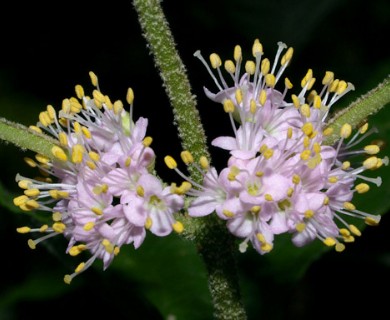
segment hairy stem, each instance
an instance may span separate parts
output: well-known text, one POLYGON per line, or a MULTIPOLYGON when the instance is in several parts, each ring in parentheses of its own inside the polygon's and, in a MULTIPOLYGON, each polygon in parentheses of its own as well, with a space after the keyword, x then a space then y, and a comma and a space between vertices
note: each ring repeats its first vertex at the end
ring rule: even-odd
POLYGON ((10 142, 24 150, 28 149, 51 158, 53 157, 51 150, 55 143, 52 139, 46 136, 39 134, 20 124, 9 121, 3 118, 0 118, 0 139, 5 141, 10 142))
MULTIPOLYGON (((175 121, 177 126, 183 149, 188 150, 193 154, 195 159, 199 159, 200 155, 209 157, 204 130, 201 123, 194 96, 191 92, 190 84, 186 73, 186 69, 181 60, 176 48, 174 40, 162 9, 159 0, 134 0, 133 4, 138 14, 139 21, 145 38, 153 55, 156 66, 160 72, 164 87, 172 105, 175 121)), ((233 240, 231 235, 226 231, 226 227, 214 216, 209 216, 205 218, 193 219, 189 218, 183 221, 187 229, 184 233, 186 237, 194 241, 205 264, 209 277, 209 287, 214 307, 214 318, 219 319, 246 319, 246 314, 241 303, 235 261, 232 248, 233 240)), ((202 177, 196 170, 190 171, 192 179, 201 182, 202 177)))
POLYGON ((381 108, 390 103, 390 79, 389 77, 382 82, 382 83, 359 98, 352 103, 346 108, 335 114, 328 122, 328 127, 333 128, 333 134, 329 136, 324 140, 324 144, 331 145, 339 138, 339 133, 340 129, 345 123, 349 123, 354 128, 358 126, 370 116, 378 112, 381 108))

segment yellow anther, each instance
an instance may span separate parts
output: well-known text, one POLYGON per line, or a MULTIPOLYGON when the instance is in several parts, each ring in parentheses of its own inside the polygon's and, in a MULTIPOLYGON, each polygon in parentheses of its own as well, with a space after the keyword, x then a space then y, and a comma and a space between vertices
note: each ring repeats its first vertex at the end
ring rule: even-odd
POLYGON ((34 209, 38 209, 40 207, 39 203, 35 200, 29 199, 31 200, 29 200, 25 202, 26 208, 26 209, 30 210, 34 209))
POLYGON ((25 204, 29 199, 26 195, 22 195, 20 196, 19 196, 13 199, 13 202, 15 206, 20 206, 25 204))
POLYGON ((329 127, 327 128, 323 131, 323 135, 326 136, 328 136, 332 134, 334 130, 332 129, 334 128, 329 127))
POLYGON ((264 173, 263 171, 258 171, 256 172, 255 173, 256 177, 261 177, 265 174, 264 173))
POLYGON ((309 150, 305 150, 301 152, 300 157, 301 159, 305 161, 309 159, 311 154, 311 151, 309 150))
POLYGON ((380 216, 375 217, 369 216, 371 217, 366 217, 365 220, 364 220, 367 225, 372 226, 377 226, 379 224, 380 220, 380 216))
POLYGON ((234 59, 236 62, 240 62, 242 59, 242 50, 240 46, 238 45, 236 45, 234 49, 234 55, 233 53, 234 59))
POLYGON ((133 104, 134 100, 134 93, 132 88, 128 88, 126 98, 127 103, 131 105, 133 104))
POLYGON ((351 235, 349 234, 351 234, 349 230, 345 228, 341 228, 339 231, 340 233, 343 237, 347 237, 351 235))
POLYGON ((265 105, 267 99, 267 95, 266 90, 265 91, 264 89, 260 91, 259 100, 260 105, 263 106, 265 105))
POLYGON ((257 205, 255 206, 253 206, 250 210, 252 213, 257 214, 261 211, 261 206, 257 205))
POLYGON ((72 276, 68 274, 66 274, 63 279, 65 284, 69 284, 68 285, 70 284, 72 280, 72 276))
POLYGON ((67 156, 62 148, 61 148, 57 146, 53 146, 51 150, 51 151, 55 158, 61 161, 67 161, 67 156))
POLYGON ((321 97, 317 95, 314 98, 313 103, 313 107, 317 109, 320 109, 322 104, 321 97))
POLYGON ((330 84, 328 88, 329 92, 334 92, 336 91, 340 80, 338 79, 334 79, 330 84))
POLYGON ((166 165, 169 169, 175 169, 177 168, 177 164, 175 160, 174 161, 173 157, 169 156, 165 156, 164 159, 164 161, 166 165))
POLYGON ((273 201, 273 199, 272 195, 268 194, 265 194, 264 197, 266 201, 273 201))
POLYGON ((340 95, 341 94, 347 89, 348 85, 345 81, 341 80, 342 81, 339 81, 336 91, 336 93, 340 95))
POLYGON ((90 151, 88 154, 90 158, 94 161, 99 161, 100 159, 100 158, 99 154, 93 151, 90 151))
POLYGON ((317 142, 316 141, 313 145, 313 151, 318 154, 321 152, 321 145, 317 142))
POLYGON ((287 196, 290 197, 293 195, 294 191, 295 190, 291 187, 289 187, 287 191, 287 196))
POLYGON ((94 101, 97 107, 100 108, 105 101, 106 100, 104 95, 99 91, 95 89, 94 91, 93 89, 93 95, 94 101))
POLYGON ((42 111, 41 113, 40 111, 39 117, 39 121, 43 126, 48 127, 52 122, 52 121, 49 116, 47 111, 42 111))
POLYGON ((292 128, 290 127, 288 127, 287 132, 287 138, 290 139, 292 138, 293 132, 292 128))
POLYGON ((133 160, 129 157, 127 157, 124 164, 125 164, 126 167, 129 167, 132 161, 133 160))
POLYGON ((153 138, 149 136, 148 136, 144 138, 142 143, 144 143, 142 144, 146 147, 149 147, 152 143, 153 142, 153 138))
POLYGON ((259 151, 260 153, 264 153, 268 148, 269 147, 265 144, 264 144, 260 147, 259 151))
POLYGON ((274 75, 272 74, 269 74, 265 75, 265 82, 268 87, 273 88, 274 88, 276 81, 276 79, 274 75))
POLYGON ((214 53, 212 53, 209 58, 210 58, 210 61, 212 68, 216 69, 220 67, 222 64, 222 62, 218 54, 214 53))
POLYGON ((40 194, 40 190, 35 188, 33 189, 28 189, 24 191, 24 194, 29 197, 35 197, 39 195, 40 194))
POLYGON ((80 99, 82 99, 84 96, 84 90, 82 86, 80 85, 76 85, 75 88, 76 96, 80 99))
POLYGON ((359 128, 359 132, 360 134, 364 134, 368 129, 369 126, 368 123, 366 123, 359 128))
POLYGON ((365 152, 370 155, 374 155, 378 153, 379 153, 380 149, 378 145, 368 145, 364 147, 365 152))
POLYGON ((361 236, 361 231, 355 226, 351 224, 349 225, 349 229, 354 235, 358 236, 361 236))
POLYGON ((259 56, 257 55, 262 55, 263 53, 263 47, 259 40, 260 39, 255 39, 252 47, 252 55, 255 57, 259 56))
POLYGON ((310 209, 309 209, 305 211, 304 214, 305 218, 308 218, 309 219, 313 217, 314 215, 314 211, 310 209))
POLYGON ((272 244, 266 243, 264 244, 263 244, 260 246, 261 250, 267 252, 271 251, 273 247, 272 244))
POLYGON ((58 190, 54 189, 50 190, 48 192, 50 196, 54 199, 56 199, 56 200, 60 198, 58 192, 58 190))
POLYGON ((301 179, 299 175, 295 174, 294 174, 292 178, 292 182, 297 185, 298 184, 300 183, 301 179))
POLYGON ((293 85, 290 80, 286 77, 285 80, 285 87, 288 89, 292 89, 293 87, 293 85))
POLYGON ((209 168, 209 162, 206 156, 201 156, 199 160, 199 162, 202 168, 206 170, 210 169, 209 168))
POLYGON ((71 98, 69 99, 70 105, 70 112, 73 113, 78 113, 82 110, 83 106, 80 103, 76 98, 71 98))
POLYGON ((113 252, 116 257, 120 252, 120 247, 116 246, 114 249, 114 252, 113 252))
POLYGON ((328 237, 324 239, 323 242, 325 245, 330 246, 334 246, 336 244, 336 240, 334 238, 328 237))
POLYGON ((328 182, 330 183, 334 183, 338 182, 338 177, 336 176, 332 176, 328 178, 328 182))
POLYGON ((243 100, 243 96, 242 91, 241 89, 237 89, 235 92, 235 98, 238 104, 241 104, 243 100))
POLYGON ((92 85, 96 87, 98 84, 98 79, 94 72, 90 71, 89 74, 91 81, 92 85))
POLYGON ((66 133, 64 132, 60 132, 58 136, 58 140, 59 140, 61 146, 63 146, 67 147, 68 145, 68 138, 66 133))
POLYGON ((83 158, 84 148, 82 145, 78 144, 77 144, 72 147, 72 153, 71 158, 73 163, 78 164, 76 163, 81 163, 83 158))
POLYGON ((376 168, 376 167, 378 163, 378 158, 374 156, 373 156, 371 157, 370 157, 363 162, 363 166, 367 169, 371 169, 376 168))
POLYGON ((329 197, 325 196, 324 201, 323 199, 323 203, 324 205, 328 205, 330 200, 329 197))
POLYGON ((114 250, 114 245, 107 239, 103 239, 102 241, 102 245, 103 245, 107 253, 112 254, 114 250))
POLYGON ((270 67, 270 62, 268 58, 265 58, 261 63, 261 72, 263 75, 267 75, 269 73, 270 67))
POLYGON ((153 222, 151 218, 149 217, 148 217, 145 222, 145 227, 146 229, 150 229, 152 226, 153 222))
POLYGON ((180 234, 181 233, 184 231, 184 227, 182 223, 178 221, 176 221, 176 222, 172 224, 172 227, 174 231, 180 234))
POLYGON ((254 62, 250 60, 249 60, 247 61, 246 61, 245 65, 245 69, 248 74, 252 75, 254 74, 256 70, 256 66, 254 62))
POLYGON ((84 270, 85 264, 83 261, 82 263, 81 263, 76 267, 75 272, 78 273, 79 273, 84 270))
MULTIPOLYGON (((278 203, 278 208, 283 211, 291 207, 291 202, 287 199, 285 199, 279 202, 278 203)), ((293 190, 292 187, 291 189, 293 190)))
POLYGON ((63 112, 67 114, 70 113, 71 109, 71 107, 70 100, 68 99, 64 99, 63 98, 61 107, 63 112))
POLYGON ((308 70, 305 76, 302 80, 301 82, 301 86, 302 88, 308 85, 308 82, 312 79, 313 75, 312 69, 308 69, 308 70))
POLYGON ((336 252, 341 252, 345 250, 345 245, 339 242, 338 242, 335 247, 336 252))
POLYGON ((346 209, 352 211, 356 210, 355 204, 354 206, 351 202, 344 202, 343 205, 344 209, 346 209))
POLYGON ((36 250, 36 242, 34 240, 30 239, 28 239, 28 242, 27 242, 30 249, 34 250, 35 248, 36 250))
POLYGON ((293 103, 295 107, 295 108, 299 108, 301 104, 299 98, 294 94, 292 94, 291 97, 293 103))
POLYGON ((266 243, 266 239, 264 235, 261 233, 257 233, 256 236, 257 240, 262 244, 265 244, 266 243))
POLYGON ((54 212, 52 215, 52 220, 55 222, 61 221, 62 219, 62 214, 59 212, 54 212))
POLYGON ((140 185, 139 184, 136 188, 136 192, 138 196, 143 197, 145 193, 144 188, 140 185))
POLYGON ((31 230, 31 228, 26 226, 22 227, 20 227, 16 229, 18 233, 25 234, 25 233, 29 233, 31 230))
POLYGON ((224 67, 227 72, 231 74, 234 74, 236 69, 234 62, 231 60, 226 60, 224 64, 224 67))
POLYGON ((370 189, 369 185, 365 183, 361 183, 355 186, 355 190, 360 194, 368 192, 370 189))
POLYGON ((250 100, 250 110, 251 114, 255 114, 257 109, 257 106, 255 100, 251 99, 250 100))
POLYGON ((223 107, 225 112, 228 113, 233 113, 235 109, 235 106, 232 100, 230 99, 225 99, 223 102, 223 107))
POLYGON ((113 109, 113 105, 109 97, 110 96, 105 95, 105 104, 108 110, 112 110, 113 109))
POLYGON ((54 121, 56 118, 56 114, 55 110, 52 105, 47 105, 47 113, 51 121, 51 122, 55 122, 54 121))
POLYGON ((307 163, 307 165, 309 169, 313 169, 321 163, 322 159, 321 155, 319 154, 315 154, 315 156, 309 159, 307 163))
POLYGON ((292 58, 293 54, 294 51, 292 47, 289 47, 284 55, 282 56, 281 61, 281 65, 283 66, 289 63, 289 62, 292 58))
POLYGON ((240 169, 237 167, 233 165, 230 169, 230 172, 229 172, 227 177, 229 181, 233 181, 235 180, 237 175, 240 173, 240 169))
POLYGON ((263 153, 264 158, 268 160, 269 159, 273 156, 274 152, 274 150, 269 148, 270 149, 268 149, 264 152, 263 153))
POLYGON ((43 133, 41 129, 41 128, 38 127, 33 125, 30 125, 29 128, 31 130, 38 133, 43 133))
POLYGON ((349 138, 350 134, 351 136, 352 130, 352 126, 349 124, 347 123, 343 125, 340 130, 340 137, 345 139, 349 138))
POLYGON ((72 246, 69 250, 69 252, 68 250, 69 255, 73 256, 77 256, 78 255, 83 251, 86 249, 86 245, 81 244, 81 245, 72 246))
POLYGON ((305 230, 306 226, 306 224, 304 223, 298 223, 297 225, 296 223, 295 229, 299 232, 303 232, 305 230))
POLYGON ((91 139, 92 135, 88 128, 84 126, 82 126, 81 129, 82 132, 85 137, 85 138, 90 139, 91 139))
POLYGON ((91 210, 93 213, 99 216, 103 215, 103 210, 100 208, 96 207, 92 207, 91 210))
POLYGON ((189 151, 186 150, 181 152, 181 158, 184 163, 188 165, 189 164, 194 162, 194 159, 192 155, 189 151))
POLYGON ((81 132, 81 127, 80 123, 75 121, 76 122, 73 122, 74 131, 76 134, 80 134, 81 132))
POLYGON ((327 85, 331 83, 333 81, 334 77, 334 73, 330 71, 326 71, 325 74, 324 79, 323 77, 322 83, 323 85, 327 85))
POLYGON ((59 233, 63 233, 65 231, 66 227, 66 225, 64 223, 60 222, 55 222, 54 224, 53 222, 52 228, 55 232, 59 233))
POLYGON ((115 114, 119 114, 121 113, 123 109, 123 105, 122 101, 118 100, 116 101, 115 101, 113 105, 113 109, 115 114))
POLYGON ((85 231, 89 231, 93 229, 95 225, 96 224, 92 221, 85 223, 83 227, 83 228, 85 231))
POLYGON ((311 122, 308 122, 304 124, 301 129, 303 131, 306 136, 310 136, 312 135, 314 130, 313 125, 311 122))
POLYGON ((28 189, 32 183, 30 182, 32 181, 26 180, 21 180, 18 182, 18 186, 23 189, 28 189))
POLYGON ((304 104, 299 108, 301 113, 304 117, 309 118, 311 114, 311 110, 309 105, 305 103, 306 104, 304 104))
POLYGON ((343 236, 343 239, 345 243, 351 243, 355 241, 355 237, 351 235, 347 236, 343 236))
POLYGON ((344 161, 342 164, 342 169, 345 170, 349 169, 351 164, 349 161, 344 161))

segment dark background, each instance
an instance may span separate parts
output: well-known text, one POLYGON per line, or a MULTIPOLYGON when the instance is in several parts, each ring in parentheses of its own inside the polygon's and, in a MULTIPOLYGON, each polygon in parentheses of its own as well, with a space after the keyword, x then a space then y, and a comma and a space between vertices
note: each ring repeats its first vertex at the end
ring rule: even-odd
MULTIPOLYGON (((0 65, 0 116, 27 125, 36 123, 39 113, 48 103, 60 109, 62 99, 73 96, 75 84, 82 84, 86 91, 90 89, 88 71, 94 71, 99 77, 101 90, 113 100, 124 99, 129 85, 135 90, 135 118, 142 116, 149 118, 148 134, 154 138, 153 147, 161 160, 166 154, 179 155, 180 147, 167 98, 142 34, 131 1, 113 1, 99 5, 94 1, 70 1, 48 4, 43 1, 2 2, 0 25, 1 52, 0 65)), ((211 52, 218 52, 223 59, 231 58, 234 46, 240 44, 249 59, 253 40, 259 37, 266 55, 272 62, 279 40, 294 48, 294 58, 286 73, 297 88, 308 68, 312 68, 317 79, 321 79, 326 70, 334 70, 336 77, 354 83, 356 90, 342 99, 340 106, 344 106, 375 86, 388 76, 390 68, 390 53, 387 42, 390 29, 390 6, 387 0, 367 1, 358 0, 300 1, 277 0, 273 1, 235 0, 188 1, 164 0, 162 4, 176 41, 178 50, 187 68, 193 92, 197 97, 200 114, 210 141, 218 135, 230 133, 229 123, 220 107, 204 97, 202 87, 215 88, 205 69, 192 54, 199 48, 206 58, 211 52)), ((362 236, 342 254, 328 252, 323 255, 314 250, 316 258, 309 268, 274 267, 276 262, 249 252, 238 259, 244 298, 250 319, 310 319, 319 315, 327 317, 344 315, 353 316, 369 311, 371 316, 387 311, 390 263, 389 221, 385 214, 381 226, 366 229, 362 236)), ((39 314, 41 319, 50 319, 55 311, 71 316, 76 305, 81 305, 81 315, 95 316, 109 311, 113 319, 161 319, 155 304, 161 297, 143 291, 137 272, 125 282, 121 277, 122 266, 104 273, 98 268, 89 270, 78 278, 79 283, 70 288, 63 285, 61 276, 73 262, 63 261, 61 250, 55 250, 56 240, 45 249, 32 251, 27 248, 24 236, 15 235, 15 228, 26 224, 26 217, 9 212, 3 199, 0 227, 4 250, 0 267, 4 278, 0 288, 0 319, 18 320, 39 314)), ((2 167, 1 182, 5 189, 4 199, 9 199, 6 192, 17 192, 14 174, 29 172, 22 159, 25 154, 11 145, 2 144, 0 152, 2 167)), ((375 203, 375 212, 384 213, 388 208, 388 189, 383 189, 381 203, 375 203)), ((216 167, 224 166, 227 154, 210 148, 216 167)), ((387 140, 389 112, 382 112, 376 117, 386 132, 381 138, 387 140)), ((160 161, 156 163, 159 174, 168 180, 175 179, 160 161)), ((197 310, 190 319, 210 319, 208 308, 204 313, 197 310)), ((174 269, 176 265, 165 252, 166 269, 174 269)), ((184 286, 183 295, 192 295, 184 286)), ((370 203, 366 201, 366 210, 370 210, 370 203)))

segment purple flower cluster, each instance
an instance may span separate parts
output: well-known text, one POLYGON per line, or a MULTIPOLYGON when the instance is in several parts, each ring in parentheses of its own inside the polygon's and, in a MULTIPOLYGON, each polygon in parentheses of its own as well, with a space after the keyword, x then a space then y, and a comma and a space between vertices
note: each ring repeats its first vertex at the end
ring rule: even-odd
MULTIPOLYGON (((328 246, 334 246, 337 251, 343 251, 346 243, 354 241, 354 237, 362 235, 360 231, 351 221, 350 217, 363 219, 368 225, 377 225, 381 217, 358 210, 351 201, 355 193, 363 193, 369 190, 369 183, 381 185, 381 177, 372 178, 362 175, 363 171, 376 169, 389 162, 387 158, 382 159, 376 156, 379 151, 378 145, 368 145, 356 151, 351 150, 373 131, 365 124, 353 135, 351 125, 345 123, 340 130, 338 142, 332 146, 323 145, 324 138, 333 132, 326 128, 325 122, 331 106, 353 87, 350 83, 334 78, 333 72, 326 72, 319 92, 312 89, 315 79, 310 68, 302 80, 300 93, 287 95, 293 84, 285 77, 283 91, 275 88, 292 57, 294 50, 279 42, 274 63, 263 57, 262 43, 255 39, 252 50, 254 60, 245 61, 245 71, 241 75, 242 55, 240 45, 234 48, 234 60, 224 61, 224 68, 233 84, 229 86, 221 71, 222 61, 216 53, 210 55, 211 69, 198 50, 195 55, 203 62, 218 88, 218 93, 213 93, 205 88, 206 95, 214 102, 221 103, 231 122, 234 135, 219 137, 212 141, 212 145, 230 151, 227 167, 219 172, 201 160, 201 166, 197 166, 204 176, 203 185, 198 185, 186 178, 194 186, 186 193, 193 198, 188 208, 189 216, 200 217, 215 213, 226 222, 228 230, 242 240, 239 247, 241 253, 246 250, 249 241, 261 255, 272 250, 275 235, 291 232, 293 243, 299 247, 317 238, 328 246), (351 165, 350 158, 365 153, 364 160, 357 159, 356 166, 351 165)), ((182 174, 173 159, 169 155, 166 159, 167 166, 182 174)), ((194 161, 187 161, 189 154, 185 150, 181 156, 187 165, 192 165, 194 161)))
POLYGON ((21 233, 37 232, 45 235, 27 242, 33 250, 39 242, 62 233, 69 241, 66 251, 70 256, 76 256, 87 249, 92 255, 86 262, 80 263, 73 273, 65 276, 64 281, 69 284, 73 277, 87 269, 97 259, 102 259, 105 270, 119 252, 122 245, 132 243, 136 249, 143 243, 147 230, 158 236, 166 236, 173 230, 179 233, 183 231, 183 225, 175 219, 173 214, 183 208, 184 200, 179 187, 166 186, 153 172, 155 155, 150 146, 152 139, 146 135, 148 120, 144 118, 133 121, 132 113, 134 94, 130 88, 127 94, 127 101, 130 106, 130 111, 125 110, 121 101, 111 102, 108 96, 102 94, 98 85, 97 77, 91 71, 90 76, 95 89, 92 98, 85 96, 83 88, 77 84, 76 89, 77 98, 65 99, 58 117, 53 107, 49 105, 46 111, 40 112, 38 125, 29 127, 39 133, 45 133, 53 137, 56 145, 52 149, 52 158, 37 153, 34 160, 30 158, 25 159, 30 166, 38 168, 41 174, 38 178, 32 179, 17 175, 18 184, 24 190, 24 194, 14 199, 14 204, 26 211, 37 210, 50 212, 52 221, 35 229, 26 226, 17 229, 21 233))

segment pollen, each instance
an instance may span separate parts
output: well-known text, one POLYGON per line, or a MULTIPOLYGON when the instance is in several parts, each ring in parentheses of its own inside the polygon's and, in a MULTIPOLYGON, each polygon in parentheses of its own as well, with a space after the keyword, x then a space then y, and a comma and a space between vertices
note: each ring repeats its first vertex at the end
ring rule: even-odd
POLYGON ((72 147, 72 152, 71 159, 72 157, 72 162, 76 164, 81 163, 83 158, 84 148, 82 145, 78 144, 77 144, 72 147))
POLYGON ((295 227, 298 232, 303 232, 305 230, 306 226, 306 224, 304 223, 300 223, 296 224, 296 227, 295 227))
POLYGON ((66 227, 66 225, 64 223, 60 222, 55 222, 54 224, 53 222, 52 228, 55 232, 59 233, 63 233, 65 231, 66 227))
POLYGON ((226 60, 224 64, 224 67, 227 72, 231 74, 234 74, 236 70, 236 68, 234 62, 231 60, 226 60))
POLYGON ((375 145, 368 145, 364 147, 364 151, 368 154, 370 155, 374 155, 378 153, 379 153, 380 149, 379 146, 375 145))
POLYGON ((238 45, 236 45, 234 49, 234 55, 233 53, 234 59, 236 62, 240 62, 242 59, 242 50, 240 46, 238 45))
POLYGON ((293 54, 294 51, 292 47, 289 47, 284 55, 282 56, 281 61, 281 65, 283 66, 288 64, 292 58, 293 54))
POLYGON ((355 186, 355 190, 360 194, 368 192, 370 189, 369 185, 365 183, 361 183, 355 186))
POLYGON ((194 162, 194 159, 192 155, 189 151, 186 150, 181 152, 181 158, 183 162, 187 165, 194 162))
POLYGON ((367 169, 371 169, 376 168, 378 162, 378 158, 374 156, 371 157, 367 159, 363 162, 363 166, 367 169))
POLYGON ((326 136, 330 136, 333 132, 334 131, 333 128, 329 127, 327 128, 323 131, 323 135, 326 136))
POLYGON ((306 136, 310 136, 312 135, 314 130, 313 128, 313 124, 310 122, 305 123, 302 127, 302 130, 306 136))
POLYGON ((349 226, 349 230, 355 235, 357 236, 361 236, 361 231, 354 225, 350 224, 349 226))
POLYGON ((309 209, 310 210, 306 210, 304 213, 305 218, 308 218, 309 219, 313 217, 314 215, 314 211, 309 209))
POLYGON ((55 158, 59 160, 64 162, 67 161, 68 158, 63 149, 57 146, 53 146, 55 147, 52 147, 51 151, 55 158))
POLYGON ((267 74, 265 77, 265 82, 268 87, 273 88, 274 88, 276 81, 275 76, 272 74, 267 74))
POLYGON ((130 105, 132 105, 134 101, 134 92, 132 88, 128 88, 126 98, 127 103, 130 105))
POLYGON ((235 92, 235 98, 238 104, 241 104, 243 100, 243 96, 242 91, 241 89, 237 89, 235 92))
POLYGON ((25 234, 25 233, 29 233, 31 230, 31 228, 26 226, 22 227, 20 227, 16 229, 18 233, 25 234))
POLYGON ((259 97, 259 102, 261 106, 264 106, 266 102, 267 98, 267 95, 266 90, 262 89, 264 90, 261 90, 259 97))
POLYGON ((144 188, 140 185, 139 184, 136 188, 136 192, 138 196, 143 197, 144 197, 145 193, 144 188))
POLYGON ((169 156, 165 156, 164 159, 164 161, 166 165, 169 169, 175 169, 177 168, 177 164, 175 160, 174 161, 173 157, 169 156))
POLYGON ((92 207, 91 210, 92 212, 98 216, 104 215, 103 214, 103 210, 100 208, 96 207, 92 207))
POLYGON ((203 169, 208 170, 209 168, 209 162, 207 158, 208 157, 202 156, 201 156, 199 160, 199 162, 201 166, 203 169))
POLYGON ((210 61, 212 68, 216 69, 220 67, 222 64, 222 62, 218 54, 214 53, 212 53, 209 58, 210 58, 210 61))
POLYGON ((248 74, 252 75, 254 74, 256 70, 256 66, 254 62, 250 60, 248 60, 245 65, 245 69, 248 74))
POLYGON ((352 128, 350 124, 347 123, 343 125, 340 131, 340 137, 346 139, 350 137, 348 136, 350 136, 352 132, 352 128))
POLYGON ((235 109, 235 107, 233 101, 230 99, 225 99, 223 102, 223 107, 225 112, 228 113, 233 113, 235 109))
POLYGON ((265 194, 264 197, 266 201, 273 201, 273 199, 272 195, 268 194, 265 194))
POLYGON ((255 58, 256 57, 263 54, 263 47, 259 40, 260 39, 255 39, 252 47, 252 54, 255 58))
POLYGON ((310 108, 308 104, 304 104, 300 107, 300 111, 303 116, 307 118, 309 118, 311 114, 310 108))
POLYGON ((325 74, 324 79, 323 77, 322 84, 324 85, 328 85, 333 81, 334 77, 334 73, 330 71, 326 71, 325 74))
POLYGON ((176 222, 172 224, 172 227, 174 231, 180 234, 181 233, 184 231, 184 227, 182 223, 180 221, 176 221, 176 222))
POLYGON ((366 217, 365 220, 364 220, 367 225, 372 226, 376 226, 378 225, 380 220, 380 216, 376 217, 375 217, 369 216, 371 217, 366 217))
POLYGON ((83 227, 83 228, 85 231, 89 231, 93 229, 95 225, 95 223, 91 221, 89 222, 87 222, 83 227))
POLYGON ((323 242, 324 244, 328 246, 332 246, 336 245, 336 241, 335 239, 331 237, 328 237, 324 239, 323 242))
POLYGON ((146 229, 150 229, 152 226, 153 222, 151 218, 149 217, 148 216, 145 222, 145 227, 146 229))

